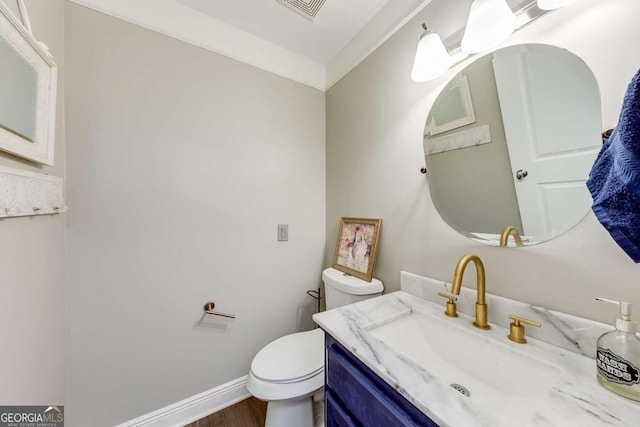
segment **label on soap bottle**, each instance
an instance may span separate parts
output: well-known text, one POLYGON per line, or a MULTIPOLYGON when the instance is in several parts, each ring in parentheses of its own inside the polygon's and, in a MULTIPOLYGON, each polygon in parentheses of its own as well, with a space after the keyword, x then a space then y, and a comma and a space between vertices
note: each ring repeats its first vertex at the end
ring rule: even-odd
POLYGON ((597 347, 597 368, 600 375, 601 375, 609 381, 619 384, 627 385, 631 385, 640 383, 640 371, 630 362, 613 353, 608 349, 597 347))

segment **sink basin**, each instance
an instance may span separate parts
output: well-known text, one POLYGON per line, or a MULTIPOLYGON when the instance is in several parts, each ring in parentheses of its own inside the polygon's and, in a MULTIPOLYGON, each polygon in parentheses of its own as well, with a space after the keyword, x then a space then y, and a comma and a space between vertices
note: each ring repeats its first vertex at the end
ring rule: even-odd
POLYGON ((458 318, 448 318, 443 314, 428 313, 413 309, 411 313, 384 324, 370 328, 368 332, 402 356, 416 364, 445 384, 449 384, 462 393, 468 391, 469 396, 461 395, 460 399, 469 399, 484 411, 500 415, 500 425, 513 426, 528 420, 562 374, 560 369, 520 350, 508 341, 506 329, 494 326, 491 331, 479 331, 471 326, 471 318, 463 315, 458 318))

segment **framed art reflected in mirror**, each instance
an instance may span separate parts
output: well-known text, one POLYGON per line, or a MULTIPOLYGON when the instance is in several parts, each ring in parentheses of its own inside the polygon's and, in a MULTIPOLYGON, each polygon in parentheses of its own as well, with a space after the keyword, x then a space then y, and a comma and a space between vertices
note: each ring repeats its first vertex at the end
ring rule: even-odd
POLYGON ((425 127, 425 135, 431 136, 445 132, 465 126, 475 122, 475 116, 471 96, 467 79, 464 74, 458 74, 452 82, 440 93, 438 109, 434 109, 425 127))

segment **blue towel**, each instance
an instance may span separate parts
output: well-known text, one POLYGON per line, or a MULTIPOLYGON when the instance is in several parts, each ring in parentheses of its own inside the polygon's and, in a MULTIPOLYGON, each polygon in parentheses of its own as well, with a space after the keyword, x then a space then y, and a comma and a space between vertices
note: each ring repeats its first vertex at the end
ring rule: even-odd
POLYGON ((593 198, 592 208, 597 218, 608 231, 616 242, 636 263, 640 262, 640 69, 633 78, 626 92, 618 124, 609 138, 603 146, 590 173, 587 186, 593 198))

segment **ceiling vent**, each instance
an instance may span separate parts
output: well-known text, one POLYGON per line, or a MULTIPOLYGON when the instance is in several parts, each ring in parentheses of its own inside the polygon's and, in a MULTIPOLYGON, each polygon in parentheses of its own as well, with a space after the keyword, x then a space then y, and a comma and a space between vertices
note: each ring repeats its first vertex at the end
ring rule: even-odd
POLYGON ((324 4, 326 0, 276 0, 277 2, 282 4, 288 8, 303 16, 311 21, 313 21, 320 9, 324 4))

